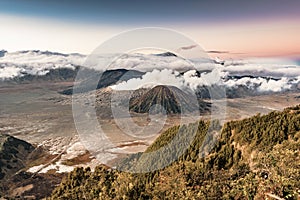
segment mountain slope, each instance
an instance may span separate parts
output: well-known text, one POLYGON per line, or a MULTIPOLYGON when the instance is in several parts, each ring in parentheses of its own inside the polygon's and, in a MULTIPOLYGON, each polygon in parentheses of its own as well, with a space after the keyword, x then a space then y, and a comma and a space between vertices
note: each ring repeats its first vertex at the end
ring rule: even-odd
POLYGON ((42 199, 51 194, 51 192, 60 181, 62 180, 63 174, 33 174, 25 170, 33 163, 41 163, 41 161, 47 162, 47 159, 49 159, 49 155, 43 151, 43 148, 34 146, 22 140, 16 138, 12 136, 5 134, 0 134, 0 199, 16 199, 42 199))
POLYGON ((199 101, 190 94, 183 91, 173 86, 168 86, 160 85, 153 88, 140 97, 131 101, 129 106, 130 110, 139 113, 147 113, 150 111, 156 113, 160 111, 157 107, 152 107, 156 105, 161 105, 164 109, 167 114, 176 114, 180 113, 193 112, 199 110, 204 112, 209 110, 210 104, 203 101, 199 101))
MULTIPOLYGON (((82 93, 91 91, 97 89, 99 89, 110 86, 122 81, 126 81, 133 78, 139 78, 145 73, 134 70, 121 69, 111 70, 107 70, 103 72, 104 73, 98 71, 85 69, 86 73, 83 75, 82 80, 76 87, 75 91, 74 92, 78 93, 82 93), (96 81, 98 83, 95 85, 96 81)), ((73 89, 72 87, 61 92, 63 94, 69 95, 73 94, 73 89)))
MULTIPOLYGON (((202 157, 202 153, 211 142, 205 136, 212 125, 216 131, 219 123, 201 121, 185 126, 182 134, 194 130, 193 127, 197 126, 197 133, 190 147, 176 162, 162 169, 147 173, 135 174, 109 169, 104 166, 97 167, 93 173, 88 169, 78 168, 69 175, 53 193, 52 200, 61 198, 68 199, 93 199, 97 198, 108 199, 233 199, 268 199, 272 198, 279 199, 300 199, 300 157, 299 153, 300 145, 300 105, 294 107, 288 108, 281 112, 273 112, 264 116, 258 115, 239 121, 228 122, 223 127, 219 139, 216 144, 206 157, 202 157)), ((166 145, 178 133, 179 127, 174 127, 161 134, 146 152, 152 152, 166 145)), ((128 159, 124 160, 124 167, 136 167, 136 161, 140 159, 143 153, 131 155, 128 159)), ((144 161, 145 165, 139 167, 148 167, 155 162, 162 162, 166 155, 162 155, 157 159, 144 161)), ((173 151, 181 145, 170 148, 173 151)))
POLYGON ((0 134, 0 181, 8 178, 13 174, 25 167, 25 164, 29 155, 35 148, 30 144, 24 141, 5 134, 0 134))

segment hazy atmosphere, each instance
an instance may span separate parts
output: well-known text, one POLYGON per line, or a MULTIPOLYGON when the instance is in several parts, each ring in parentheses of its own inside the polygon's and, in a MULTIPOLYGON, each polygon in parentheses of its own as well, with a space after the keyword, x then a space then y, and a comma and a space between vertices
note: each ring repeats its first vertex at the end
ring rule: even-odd
POLYGON ((84 1, 74 0, 0 0, 0 200, 27 199, 129 200, 233 199, 258 200, 263 199, 300 200, 300 0, 294 0, 243 0, 178 1, 88 0, 84 1))

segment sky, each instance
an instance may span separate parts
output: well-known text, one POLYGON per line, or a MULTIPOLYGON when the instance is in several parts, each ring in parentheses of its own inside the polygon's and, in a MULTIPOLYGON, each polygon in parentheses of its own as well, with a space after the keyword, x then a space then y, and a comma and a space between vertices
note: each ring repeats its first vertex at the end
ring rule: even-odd
POLYGON ((136 28, 147 27, 160 27, 173 29, 182 33, 196 41, 203 49, 210 51, 212 56, 226 57, 253 57, 278 56, 291 57, 300 55, 300 0, 261 0, 257 1, 239 0, 216 1, 218 0, 202 1, 162 1, 112 0, 108 1, 94 0, 79 1, 75 0, 54 0, 50 1, 30 0, 0 0, 0 49, 11 51, 37 49, 68 53, 73 52, 87 54, 91 53, 98 45, 120 32, 136 28))

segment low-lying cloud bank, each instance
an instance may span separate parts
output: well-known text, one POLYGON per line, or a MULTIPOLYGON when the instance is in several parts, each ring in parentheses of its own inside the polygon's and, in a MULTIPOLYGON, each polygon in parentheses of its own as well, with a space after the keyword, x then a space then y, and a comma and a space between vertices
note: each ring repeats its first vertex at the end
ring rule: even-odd
POLYGON ((300 83, 300 76, 290 76, 281 78, 269 76, 258 76, 232 75, 229 71, 225 71, 226 67, 218 67, 209 72, 204 72, 200 74, 195 70, 189 70, 182 74, 176 71, 170 69, 158 70, 156 69, 150 72, 148 72, 140 78, 136 78, 125 81, 110 87, 116 90, 135 90, 139 88, 148 87, 152 87, 158 85, 170 85, 175 86, 179 88, 184 89, 188 88, 196 91, 198 87, 205 86, 211 86, 216 85, 223 86, 227 88, 237 88, 241 86, 245 87, 252 90, 256 90, 259 92, 277 92, 289 90, 296 86, 300 83))
POLYGON ((106 69, 100 68, 101 64, 111 60, 117 55, 100 55, 94 59, 90 59, 86 62, 87 56, 78 54, 65 54, 42 51, 24 51, 9 53, 1 50, 0 61, 0 80, 10 79, 23 76, 27 74, 42 76, 48 73, 51 69, 64 68, 75 69, 76 66, 84 66, 98 70, 117 69, 125 69, 142 71, 146 73, 140 78, 134 78, 110 87, 119 90, 133 90, 142 87, 152 87, 156 85, 172 85, 183 89, 188 88, 195 90, 199 87, 203 86, 220 85, 229 88, 233 88, 241 86, 263 92, 267 91, 278 92, 292 89, 300 83, 300 67, 297 62, 287 59, 264 59, 232 60, 226 60, 218 64, 211 59, 205 58, 190 61, 170 54, 153 55, 135 54, 127 54, 119 55, 106 69))
POLYGON ((23 76, 27 74, 41 76, 47 74, 51 69, 66 68, 75 69, 76 66, 80 66, 85 61, 86 56, 78 54, 64 54, 45 51, 22 51, 11 53, 6 52, 1 50, 2 53, 0 59, 0 79, 9 79, 23 76))
POLYGON ((179 77, 179 72, 167 69, 159 70, 155 69, 151 72, 149 72, 143 75, 142 78, 134 78, 127 81, 125 81, 110 87, 116 90, 135 90, 139 88, 145 88, 152 87, 158 85, 172 85, 180 88, 184 83, 183 84, 184 79, 180 76, 179 77))
POLYGON ((148 72, 141 78, 131 79, 113 86, 111 87, 117 90, 132 90, 143 87, 151 87, 162 84, 165 85, 172 85, 182 89, 189 88, 195 91, 198 87, 205 86, 219 85, 228 88, 236 88, 242 86, 260 92, 278 92, 292 89, 292 88, 297 86, 300 82, 300 68, 294 60, 284 59, 251 59, 247 60, 228 60, 224 61, 224 65, 220 64, 216 64, 207 60, 193 60, 195 70, 187 69, 184 73, 174 70, 174 68, 169 66, 165 69, 156 68, 155 70, 148 72), (211 72, 200 72, 204 69, 209 69, 211 72))
POLYGON ((203 73, 199 76, 197 75, 196 70, 192 70, 188 71, 182 75, 179 75, 179 72, 174 71, 166 69, 161 71, 157 70, 154 70, 145 74, 142 78, 136 78, 125 81, 111 87, 112 89, 119 90, 135 90, 139 88, 148 87, 152 87, 158 85, 170 85, 175 86, 182 89, 189 88, 195 90, 199 87, 204 86, 208 86, 217 85, 224 86, 228 88, 236 88, 240 86, 244 86, 250 89, 256 89, 260 92, 278 92, 291 89, 295 85, 300 83, 300 77, 290 78, 284 77, 280 79, 274 79, 267 77, 240 77, 238 78, 229 76, 228 73, 225 73, 216 69, 209 73, 203 73))

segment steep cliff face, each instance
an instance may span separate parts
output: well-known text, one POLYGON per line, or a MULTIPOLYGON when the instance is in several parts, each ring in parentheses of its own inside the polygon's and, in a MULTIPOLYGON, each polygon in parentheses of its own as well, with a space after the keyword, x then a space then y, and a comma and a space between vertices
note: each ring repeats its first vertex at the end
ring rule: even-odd
POLYGON ((11 136, 6 134, 0 134, 0 182, 5 179, 16 173, 18 171, 26 166, 26 162, 29 155, 35 148, 30 144, 24 141, 11 136))

